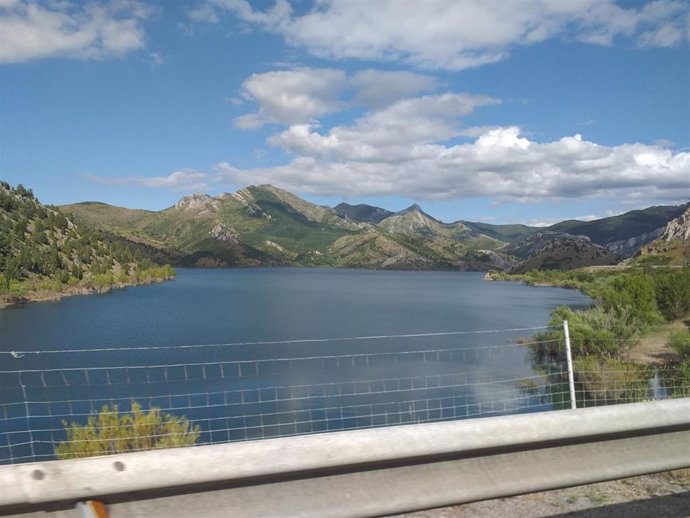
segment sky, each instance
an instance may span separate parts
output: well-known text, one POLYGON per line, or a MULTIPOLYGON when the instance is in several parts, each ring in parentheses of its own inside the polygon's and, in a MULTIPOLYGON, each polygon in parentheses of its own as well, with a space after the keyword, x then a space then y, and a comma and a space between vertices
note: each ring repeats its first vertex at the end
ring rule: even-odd
POLYGON ((396 211, 417 202, 436 219, 543 225, 570 218, 594 219, 654 205, 680 204, 690 200, 690 1, 538 0, 282 0, 272 1, 216 0, 143 1, 0 0, 0 179, 32 188, 41 201, 55 205, 95 200, 126 207, 158 210, 171 206, 185 194, 231 192, 248 185, 271 183, 319 204, 368 203, 396 211))

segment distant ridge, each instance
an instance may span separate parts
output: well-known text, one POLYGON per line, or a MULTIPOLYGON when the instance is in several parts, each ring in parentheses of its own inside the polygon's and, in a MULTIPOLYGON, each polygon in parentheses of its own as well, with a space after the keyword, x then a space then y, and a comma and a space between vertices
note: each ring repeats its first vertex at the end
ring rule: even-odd
POLYGON ((268 184, 246 187, 234 192, 212 196, 201 193, 184 196, 173 207, 157 212, 124 209, 92 201, 63 207, 77 218, 112 234, 150 248, 183 266, 216 267, 287 265, 393 269, 504 270, 517 267, 518 263, 528 261, 523 267, 572 268, 576 265, 607 264, 636 253, 639 248, 660 236, 667 223, 684 211, 685 207, 654 207, 596 221, 565 221, 544 229, 522 225, 494 225, 487 223, 460 221, 445 223, 429 215, 417 203, 397 212, 366 204, 353 205, 343 202, 332 208, 311 203, 283 189, 268 184), (549 257, 539 259, 546 252, 549 257))
POLYGON ((343 202, 335 206, 334 209, 339 216, 352 221, 364 223, 378 223, 394 213, 382 208, 364 204, 351 205, 343 202))

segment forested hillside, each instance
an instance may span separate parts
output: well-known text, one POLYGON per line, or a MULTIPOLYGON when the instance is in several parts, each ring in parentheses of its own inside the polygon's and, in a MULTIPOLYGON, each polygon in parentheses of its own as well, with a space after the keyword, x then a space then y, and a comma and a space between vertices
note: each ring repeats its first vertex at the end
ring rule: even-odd
POLYGON ((169 278, 175 274, 171 266, 160 266, 141 256, 127 241, 106 236, 101 232, 82 225, 77 225, 58 209, 41 204, 31 191, 20 184, 15 189, 6 182, 0 182, 0 305, 26 300, 56 298, 63 294, 70 294, 103 291, 112 287, 151 282, 169 278))

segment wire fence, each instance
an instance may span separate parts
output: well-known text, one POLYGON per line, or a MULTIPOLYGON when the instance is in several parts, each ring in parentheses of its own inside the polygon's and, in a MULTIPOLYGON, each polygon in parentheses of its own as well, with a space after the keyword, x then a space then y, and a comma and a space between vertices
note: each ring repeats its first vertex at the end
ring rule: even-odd
MULTIPOLYGON (((565 345, 556 339, 531 339, 524 336, 547 336, 548 327, 503 330, 203 345, 0 352, 0 464, 54 459, 57 452, 70 457, 118 451, 187 444, 189 438, 200 445, 343 430, 570 408, 571 400, 567 362, 560 359, 545 361, 534 351, 563 349, 565 345), (145 411, 155 408, 179 418, 172 426, 162 427, 143 416, 137 421, 119 422, 112 411, 128 412, 135 401, 145 411), (90 426, 78 433, 67 433, 71 423, 90 426)), ((616 370, 597 364, 578 366, 576 362, 578 406, 684 395, 672 384, 673 377, 640 369, 616 370)))

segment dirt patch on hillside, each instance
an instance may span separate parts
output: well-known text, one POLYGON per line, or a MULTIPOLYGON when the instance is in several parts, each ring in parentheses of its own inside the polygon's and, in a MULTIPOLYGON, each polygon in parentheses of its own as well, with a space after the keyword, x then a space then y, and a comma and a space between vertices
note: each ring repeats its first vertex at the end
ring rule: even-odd
POLYGON ((629 352, 629 360, 635 363, 647 365, 658 364, 663 363, 675 357, 676 353, 666 345, 669 337, 673 332, 685 329, 686 325, 683 321, 679 320, 667 325, 655 332, 643 337, 629 352))

